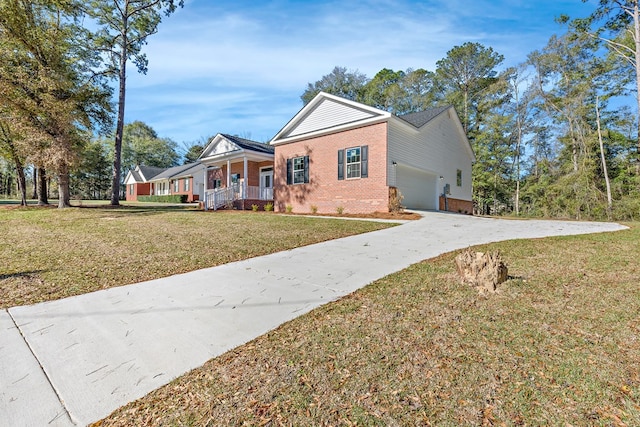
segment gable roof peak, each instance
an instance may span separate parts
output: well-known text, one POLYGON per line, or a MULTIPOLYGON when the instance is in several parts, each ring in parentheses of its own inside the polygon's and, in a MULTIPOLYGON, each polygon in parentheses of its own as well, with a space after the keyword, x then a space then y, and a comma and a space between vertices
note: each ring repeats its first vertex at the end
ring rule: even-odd
POLYGON ((422 127, 424 125, 445 111, 452 107, 450 104, 445 106, 441 106, 429 108, 421 111, 406 114, 402 115, 397 115, 396 117, 418 128, 422 127))

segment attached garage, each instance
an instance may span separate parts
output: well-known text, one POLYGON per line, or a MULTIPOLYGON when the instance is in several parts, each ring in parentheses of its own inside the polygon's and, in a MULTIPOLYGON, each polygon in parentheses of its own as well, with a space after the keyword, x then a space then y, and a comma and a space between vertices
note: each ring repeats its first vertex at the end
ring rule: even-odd
POLYGON ((398 164, 396 167, 396 185, 403 196, 402 205, 409 209, 428 210, 437 210, 438 204, 438 192, 437 188, 438 180, 436 176, 416 168, 398 164))

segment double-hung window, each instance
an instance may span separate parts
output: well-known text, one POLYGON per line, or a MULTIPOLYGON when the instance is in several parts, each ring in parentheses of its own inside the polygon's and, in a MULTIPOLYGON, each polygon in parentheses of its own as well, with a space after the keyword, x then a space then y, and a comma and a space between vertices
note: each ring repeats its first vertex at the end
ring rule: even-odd
POLYGON ((303 184, 309 182, 309 156, 298 156, 287 160, 287 184, 303 184))
POLYGON ((176 179, 174 182, 174 191, 172 192, 177 193, 179 192, 179 179, 176 179))
POLYGON ((190 180, 189 178, 185 178, 184 181, 184 191, 187 192, 189 191, 190 180))
POLYGON ((361 174, 361 147, 355 147, 346 149, 346 179, 355 178, 360 178, 361 174))
POLYGON ((338 180, 349 179, 364 178, 368 177, 368 145, 362 145, 364 146, 354 147, 338 150, 338 180))

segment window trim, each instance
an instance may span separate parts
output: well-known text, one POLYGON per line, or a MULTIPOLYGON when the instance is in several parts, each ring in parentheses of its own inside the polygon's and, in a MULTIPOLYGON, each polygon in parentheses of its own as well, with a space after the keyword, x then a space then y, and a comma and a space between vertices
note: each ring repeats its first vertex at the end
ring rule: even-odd
POLYGON ((352 179, 357 179, 361 178, 362 166, 362 146, 356 146, 354 147, 350 147, 345 149, 345 179, 349 180, 352 179), (357 149, 357 156, 358 160, 349 162, 349 151, 357 149), (357 175, 350 176, 350 170, 349 166, 353 166, 357 164, 357 175))
POLYGON ((309 156, 298 156, 292 157, 287 159, 286 164, 286 181, 287 185, 297 185, 309 183, 309 163, 310 165, 309 156), (295 161, 301 159, 302 159, 302 169, 295 169, 295 161), (296 180, 296 173, 302 171, 302 181, 300 181, 300 174, 296 180))
POLYGON ((360 145, 338 150, 337 178, 339 181, 346 179, 350 180, 357 179, 368 178, 368 145, 360 145), (348 158, 347 151, 358 148, 360 151, 359 167, 359 176, 348 176, 347 172, 348 170, 348 165, 356 164, 356 162, 347 162, 348 158))
POLYGON ((179 191, 179 179, 175 179, 173 183, 173 193, 178 193, 179 191))
POLYGON ((292 177, 291 181, 293 185, 304 184, 305 182, 304 178, 305 170, 305 165, 304 156, 299 156, 291 159, 292 165, 291 171, 292 173, 292 177), (296 178, 296 173, 298 173, 298 181, 296 178), (301 168, 296 169, 296 166, 301 166, 301 168), (298 161, 298 165, 296 165, 296 161, 298 161))
POLYGON ((189 178, 185 178, 184 181, 184 190, 185 192, 189 192, 190 190, 190 180, 189 178))
POLYGON ((456 174, 456 181, 457 187, 462 187, 462 171, 461 169, 457 169, 456 174))

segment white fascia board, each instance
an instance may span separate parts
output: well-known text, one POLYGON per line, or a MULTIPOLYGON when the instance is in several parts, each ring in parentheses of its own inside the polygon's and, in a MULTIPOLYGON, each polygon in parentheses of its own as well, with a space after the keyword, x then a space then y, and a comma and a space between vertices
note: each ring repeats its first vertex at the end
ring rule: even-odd
POLYGON ((274 156, 270 154, 264 153, 260 153, 241 149, 200 159, 202 163, 208 166, 211 166, 216 164, 225 163, 228 161, 238 160, 242 160, 246 156, 249 161, 274 161, 274 156))
POLYGON ((127 175, 124 182, 125 182, 125 185, 128 185, 137 183, 138 182, 134 179, 132 174, 131 171, 128 171, 127 175))
POLYGON ((368 111, 377 116, 372 120, 381 122, 381 118, 385 120, 391 117, 391 113, 354 101, 324 92, 319 92, 316 96, 295 115, 269 142, 270 145, 277 145, 281 143, 286 143, 301 139, 306 139, 310 137, 334 132, 337 128, 343 130, 343 126, 349 128, 350 124, 335 127, 303 135, 297 135, 294 137, 280 139, 282 135, 287 134, 302 119, 321 102, 325 99, 329 99, 339 103, 351 106, 358 109, 368 111))
POLYGON ((390 116, 379 116, 371 118, 328 128, 291 137, 281 139, 277 141, 273 140, 269 144, 276 146, 295 142, 335 133, 341 132, 366 126, 385 122, 389 120, 390 116))
POLYGON ((452 109, 452 114, 456 123, 456 126, 459 132, 467 150, 471 158, 472 163, 476 163, 476 157, 470 142, 465 132, 464 133, 464 128, 460 119, 458 115, 453 106, 450 107, 450 108, 444 111, 450 112, 452 109))

